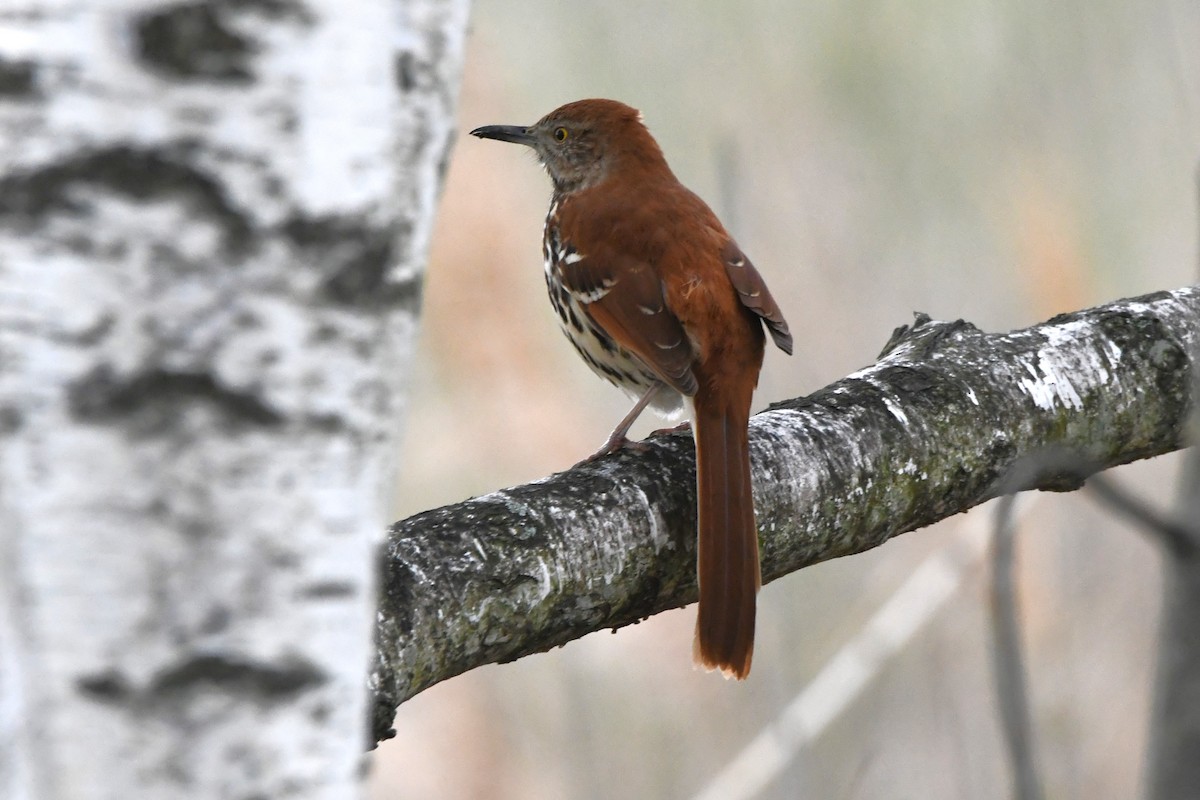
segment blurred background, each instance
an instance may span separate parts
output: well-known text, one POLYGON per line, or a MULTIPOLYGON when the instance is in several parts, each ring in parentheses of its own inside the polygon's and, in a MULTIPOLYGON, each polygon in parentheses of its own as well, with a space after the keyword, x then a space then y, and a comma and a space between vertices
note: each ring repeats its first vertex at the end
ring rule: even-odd
MULTIPOLYGON (((919 311, 997 331, 1025 327, 1059 313, 1197 280, 1197 165, 1200 155, 1200 6, 1190 2, 872 2, 588 2, 476 0, 459 119, 461 132, 489 123, 529 124, 565 101, 610 96, 640 108, 680 179, 708 200, 768 281, 796 334, 796 357, 769 351, 755 404, 809 393, 872 361, 892 331, 919 311)), ((992 509, 986 507, 863 554, 801 571, 763 588, 754 674, 740 686, 692 669, 693 608, 664 614, 614 634, 601 632, 551 653, 474 671, 428 690, 398 709, 395 737, 373 755, 373 799, 689 798, 697 794, 792 702, 925 558, 953 541, 987 535, 992 509)), ((462 135, 450 165, 426 286, 423 334, 397 496, 397 518, 564 469, 597 447, 630 405, 624 396, 592 375, 559 332, 544 290, 539 242, 550 183, 527 151, 462 135)), ((1027 644, 1039 759, 1052 798, 1129 798, 1139 793, 1160 587, 1156 549, 1139 534, 1077 494, 1035 496, 1024 505, 1018 537, 1018 589, 1027 644)), ((986 570, 975 561, 950 599, 808 745, 791 754, 757 796, 765 798, 1004 798, 1012 793, 990 674, 986 570)), ((1173 502, 1179 458, 1166 457, 1116 470, 1113 476, 1166 508, 1173 502)), ((634 434, 660 426, 649 414, 634 434)))

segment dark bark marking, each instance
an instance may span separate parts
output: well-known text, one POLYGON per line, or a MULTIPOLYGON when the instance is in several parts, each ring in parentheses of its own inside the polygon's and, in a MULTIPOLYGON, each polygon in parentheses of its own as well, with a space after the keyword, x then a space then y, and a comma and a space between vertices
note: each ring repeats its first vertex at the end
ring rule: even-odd
POLYGON ((0 58, 0 98, 14 99, 31 98, 39 94, 37 90, 37 63, 27 60, 12 60, 0 58))
POLYGON ((76 679, 76 687, 85 695, 99 702, 122 703, 133 699, 153 701, 169 699, 204 688, 214 688, 267 701, 278 701, 328 682, 328 676, 311 661, 295 657, 285 658, 272 663, 225 655, 206 654, 189 657, 158 673, 147 687, 137 688, 118 670, 110 668, 76 679))
POLYGON ((19 407, 13 406, 4 406, 0 408, 0 434, 7 434, 14 433, 22 427, 24 423, 24 419, 22 411, 19 407))
POLYGON ((442 150, 437 162, 438 187, 444 186, 453 151, 457 138, 457 132, 452 129, 442 145, 442 150))
POLYGON ((315 18, 303 4, 284 0, 225 0, 216 2, 181 2, 137 17, 134 23, 135 53, 138 58, 160 74, 183 80, 200 80, 239 85, 254 81, 253 62, 262 49, 259 43, 244 32, 253 25, 238 25, 235 16, 253 14, 270 19, 292 20, 309 27, 315 18))
POLYGON ((417 68, 415 54, 406 50, 397 53, 394 62, 394 76, 397 87, 403 92, 409 92, 416 88, 418 84, 417 68))
POLYGON ((312 662, 296 657, 282 659, 277 662, 263 662, 231 656, 207 654, 190 657, 156 675, 148 690, 152 695, 167 696, 190 692, 197 688, 213 687, 236 693, 257 696, 267 700, 277 700, 291 696, 327 682, 329 677, 312 662))
POLYGON ((922 392, 938 386, 938 376, 930 374, 930 370, 922 366, 904 366, 899 365, 886 368, 880 371, 879 376, 881 380, 896 387, 898 392, 912 394, 922 392))
POLYGON ((351 429, 344 415, 333 413, 312 413, 304 415, 303 422, 308 428, 319 432, 331 434, 346 431, 351 429))
POLYGON ((277 425, 283 422, 283 416, 252 393, 233 390, 220 385, 212 375, 205 373, 174 372, 161 369, 150 369, 128 376, 117 376, 110 365, 101 365, 70 385, 68 391, 68 402, 71 413, 79 420, 97 422, 130 415, 141 415, 140 428, 143 433, 152 433, 169 428, 176 423, 182 405, 200 401, 218 410, 233 421, 265 426, 277 425))
POLYGON ((423 46, 420 53, 409 50, 399 50, 394 57, 393 77, 397 87, 403 92, 410 92, 415 90, 432 91, 444 95, 444 81, 439 75, 439 65, 445 63, 447 45, 445 35, 438 31, 429 31, 423 40, 423 46))
POLYGON ((256 43, 228 25, 222 4, 208 3, 181 3, 142 16, 134 22, 136 56, 150 67, 175 78, 241 84, 250 83, 254 77, 250 65, 259 48, 256 43))
POLYGON ((399 241, 411 235, 410 227, 402 223, 399 228, 371 226, 351 217, 328 217, 311 218, 295 215, 283 225, 283 232, 295 246, 310 253, 306 260, 316 265, 324 274, 320 289, 321 300, 335 304, 375 310, 389 308, 415 308, 420 302, 422 286, 421 276, 397 280, 391 274, 399 259, 399 241))
POLYGON ((344 581, 328 580, 330 581, 315 582, 300 589, 299 593, 302 598, 315 600, 338 599, 356 596, 357 592, 354 584, 344 581))
POLYGON ((229 608, 222 605, 218 605, 208 611, 199 629, 201 633, 208 635, 216 634, 224 631, 229 628, 233 615, 232 611, 229 608))
POLYGON ((116 315, 112 313, 105 313, 91 326, 71 336, 73 342, 86 347, 94 346, 106 338, 114 328, 117 322, 116 315))
POLYGON ((139 201, 149 201, 176 196, 187 200, 199 215, 209 218, 224 231, 226 246, 232 251, 244 250, 250 237, 250 226, 244 214, 233 205, 219 181, 163 148, 138 148, 122 145, 97 150, 83 151, 44 167, 0 178, 0 224, 25 224, 52 213, 82 214, 87 208, 77 199, 72 197, 72 189, 77 186, 97 187, 139 201))
MULTIPOLYGON (((1192 404, 1192 379, 1190 363, 1185 347, 1174 339, 1161 321, 1153 315, 1115 312, 1105 315, 1100 322, 1100 328, 1122 351, 1122 359, 1129 358, 1130 354, 1145 353, 1146 362, 1153 368, 1153 379, 1163 402, 1172 406, 1171 414, 1186 417, 1192 404), (1147 347, 1146 341, 1153 342, 1147 347)), ((1154 302, 1167 293, 1158 293, 1137 299, 1141 302, 1154 302)))
POLYGON ((100 702, 121 702, 133 693, 133 689, 122 674, 114 670, 106 670, 94 674, 81 677, 76 681, 76 686, 82 694, 100 702))

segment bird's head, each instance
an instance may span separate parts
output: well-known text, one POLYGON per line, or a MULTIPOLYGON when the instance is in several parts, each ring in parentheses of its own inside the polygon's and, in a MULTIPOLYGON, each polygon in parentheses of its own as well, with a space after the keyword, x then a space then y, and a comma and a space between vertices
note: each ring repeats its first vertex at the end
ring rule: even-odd
POLYGON ((598 99, 588 99, 567 104, 551 112, 531 126, 488 125, 470 131, 475 136, 522 144, 532 148, 552 179, 557 193, 565 194, 589 188, 602 182, 617 169, 637 166, 653 168, 666 166, 661 152, 646 128, 638 111, 617 101, 598 99))

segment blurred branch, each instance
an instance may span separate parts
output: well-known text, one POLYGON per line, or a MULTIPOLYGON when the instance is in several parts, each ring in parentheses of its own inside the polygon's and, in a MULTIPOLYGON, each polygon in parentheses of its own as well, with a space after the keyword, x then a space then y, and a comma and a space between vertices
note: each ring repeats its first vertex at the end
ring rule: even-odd
MULTIPOLYGON (((1013 772, 1014 797, 1018 800, 1042 800, 1044 793, 1036 765, 1033 728, 1027 687, 1014 580, 1015 544, 1015 526, 1012 513, 1017 494, 1002 496, 997 504, 992 554, 991 607, 993 638, 993 667, 1003 735, 1008 749, 1013 772)), ((1003 483, 1013 486, 1025 484, 1039 472, 1088 471, 1079 460, 1064 453, 1033 453, 1014 464, 1003 483)))
POLYGON ((1144 531, 1157 537, 1169 550, 1182 556, 1195 555, 1200 549, 1200 532, 1162 514, 1148 505, 1141 499, 1105 476, 1097 475, 1088 480, 1087 488, 1108 506, 1140 526, 1144 531))
MULTIPOLYGON (((1200 555, 1195 549, 1184 551, 1164 548, 1163 610, 1160 625, 1157 671, 1147 754, 1149 800, 1189 800, 1195 797, 1200 786, 1200 633, 1200 555)), ((1192 538, 1200 536, 1200 448, 1193 448, 1184 463, 1181 478, 1181 499, 1176 513, 1179 519, 1188 521, 1192 538)))
POLYGON ((1032 724, 1026 685, 1026 679, 1013 577, 1015 527, 1011 522, 1011 510, 1016 495, 1006 495, 998 501, 992 558, 993 573, 992 578, 993 663, 1002 728, 1013 769, 1014 797, 1018 800, 1041 800, 1043 793, 1035 762, 1032 724))
MULTIPOLYGON (((992 613, 994 640, 993 658, 998 700, 1004 736, 1012 760, 1015 795, 1019 800, 1040 800, 1044 795, 1036 765, 1034 738, 1020 630, 1013 570, 1015 559, 1015 526, 1011 520, 1016 494, 1007 494, 998 500, 992 555, 992 613)), ((1200 552, 1200 531, 1164 516, 1105 475, 1093 475, 1086 483, 1087 488, 1107 505, 1139 525, 1177 558, 1188 558, 1200 552)), ((1061 449, 1028 455, 1013 465, 1005 482, 1014 486, 1027 484, 1039 473, 1054 475, 1077 475, 1077 480, 1096 471, 1095 465, 1088 465, 1076 454, 1061 449)), ((1190 792, 1195 783, 1185 783, 1190 792)))
MULTIPOLYGON (((893 537, 968 509, 1001 493, 1000 480, 1021 456, 1059 446, 1080 455, 1090 472, 1041 472, 1005 489, 1074 490, 1091 472, 1178 449, 1190 402, 1190 355, 1200 337, 1200 289, 1189 287, 1056 317, 1043 325, 1006 334, 987 334, 964 322, 919 321, 898 331, 879 361, 811 395, 775 405, 751 421, 751 447, 765 582, 814 563, 876 547, 893 537)), ((386 738, 395 706, 429 686, 483 664, 509 661, 564 644, 593 631, 623 626, 694 601, 694 450, 688 433, 652 437, 643 453, 627 450, 540 481, 410 517, 391 526, 382 563, 381 606, 376 629, 378 655, 370 680, 375 696, 374 737, 386 738)))

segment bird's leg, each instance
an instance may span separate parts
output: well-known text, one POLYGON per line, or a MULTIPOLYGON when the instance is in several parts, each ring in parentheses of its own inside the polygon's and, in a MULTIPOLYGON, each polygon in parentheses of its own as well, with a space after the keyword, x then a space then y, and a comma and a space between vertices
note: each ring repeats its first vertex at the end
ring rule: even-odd
POLYGON ((634 422, 650 403, 654 396, 664 385, 660 382, 654 382, 638 400, 627 415, 619 422, 601 448, 584 460, 580 464, 589 462, 613 453, 627 446, 643 450, 647 448, 645 444, 631 442, 627 437, 628 431, 634 422))

